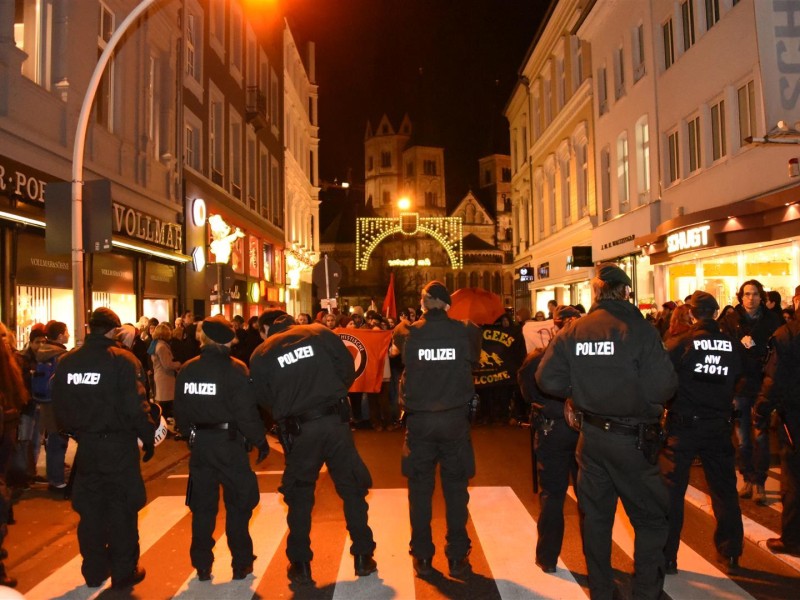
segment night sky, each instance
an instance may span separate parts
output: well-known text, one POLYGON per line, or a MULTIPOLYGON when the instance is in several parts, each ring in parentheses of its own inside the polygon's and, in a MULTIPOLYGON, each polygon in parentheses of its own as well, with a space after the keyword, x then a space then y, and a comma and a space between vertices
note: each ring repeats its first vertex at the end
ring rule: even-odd
POLYGON ((448 204, 452 206, 477 182, 477 159, 489 151, 491 132, 500 130, 492 149, 508 152, 507 122, 502 116, 520 67, 550 0, 284 0, 284 6, 295 38, 301 48, 307 39, 316 43, 320 136, 320 178, 325 181, 351 179, 356 185, 363 184, 363 138, 368 119, 376 126, 380 115, 387 113, 396 129, 404 112, 425 121, 425 132, 445 149, 448 204))

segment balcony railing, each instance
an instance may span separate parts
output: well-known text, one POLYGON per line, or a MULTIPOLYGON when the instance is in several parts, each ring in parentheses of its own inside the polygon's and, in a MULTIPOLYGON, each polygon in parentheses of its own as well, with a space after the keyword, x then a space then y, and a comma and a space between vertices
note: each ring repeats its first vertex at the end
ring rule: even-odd
POLYGON ((246 119, 248 123, 252 123, 256 131, 257 131, 269 124, 269 117, 267 111, 267 96, 260 90, 258 86, 248 86, 246 90, 246 119))

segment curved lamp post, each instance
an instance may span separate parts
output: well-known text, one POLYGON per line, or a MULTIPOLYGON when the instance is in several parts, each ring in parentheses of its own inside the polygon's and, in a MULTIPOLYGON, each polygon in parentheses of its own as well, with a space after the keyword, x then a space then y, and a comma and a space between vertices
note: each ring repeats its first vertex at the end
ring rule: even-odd
POLYGON ((99 58, 86 91, 77 123, 73 154, 71 183, 72 187, 71 227, 72 239, 72 277, 74 312, 74 339, 77 346, 82 345, 85 335, 85 316, 84 256, 82 219, 83 211, 82 203, 83 197, 83 167, 86 137, 91 110, 100 81, 107 65, 121 38, 140 15, 159 0, 142 0, 127 16, 113 34, 99 58))

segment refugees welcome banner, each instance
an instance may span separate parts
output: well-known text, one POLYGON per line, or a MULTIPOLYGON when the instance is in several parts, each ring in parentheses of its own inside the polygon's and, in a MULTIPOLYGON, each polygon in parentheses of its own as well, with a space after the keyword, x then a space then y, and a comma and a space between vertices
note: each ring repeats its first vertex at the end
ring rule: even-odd
POLYGON ((379 393, 383 382, 384 365, 390 344, 392 332, 383 330, 373 330, 350 328, 336 328, 333 333, 337 333, 353 357, 356 377, 349 391, 355 392, 379 393))
POLYGON ((480 362, 479 366, 473 370, 474 385, 479 388, 501 385, 516 385, 516 378, 517 372, 526 355, 526 346, 521 327, 515 326, 505 328, 494 326, 483 326, 482 331, 482 336, 480 362))

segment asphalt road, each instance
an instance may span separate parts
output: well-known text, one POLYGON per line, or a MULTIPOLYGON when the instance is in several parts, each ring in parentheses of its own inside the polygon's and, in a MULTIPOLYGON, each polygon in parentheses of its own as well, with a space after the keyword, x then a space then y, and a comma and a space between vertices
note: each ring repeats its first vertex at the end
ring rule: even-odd
MULTIPOLYGON (((224 540, 217 544, 213 579, 209 584, 197 581, 188 557, 191 517, 183 502, 188 466, 188 449, 184 443, 168 440, 158 447, 154 460, 142 467, 148 490, 148 505, 140 514, 141 563, 147 570, 147 579, 133 590, 136 598, 375 598, 586 598, 588 593, 576 502, 568 497, 565 509, 567 530, 557 574, 545 575, 534 565, 535 520, 539 512, 538 498, 532 493, 529 430, 497 425, 473 429, 478 473, 471 483, 469 532, 473 542, 471 560, 475 574, 464 582, 448 578, 444 552, 444 507, 439 488, 435 496, 433 530, 437 550, 434 576, 425 581, 414 577, 408 550, 408 514, 405 484, 399 466, 403 432, 355 431, 357 445, 373 476, 374 487, 370 495, 370 520, 377 542, 378 573, 359 579, 354 576, 341 505, 330 479, 324 472, 318 484, 312 536, 314 586, 292 589, 285 575, 285 508, 277 491, 284 461, 276 442, 268 459, 257 468, 262 501, 250 524, 257 552, 255 575, 241 582, 231 582, 230 560, 224 540)), ((780 507, 775 476, 768 481, 769 505, 763 508, 742 500, 747 539, 739 573, 730 578, 716 562, 713 541, 714 520, 710 517, 702 469, 694 467, 679 558, 680 575, 667 577, 665 598, 795 598, 800 560, 781 561, 763 548, 763 540, 779 530, 780 507)), ((67 502, 43 488, 26 491, 14 508, 17 523, 9 528, 7 569, 19 582, 18 590, 28 598, 73 598, 118 597, 119 592, 90 590, 83 585, 76 534, 77 517, 67 502)), ((620 509, 614 532, 613 561, 622 598, 631 597, 632 531, 620 509)), ((217 527, 218 539, 224 535, 224 509, 217 527)))

